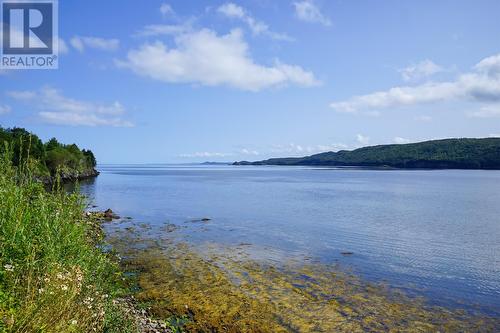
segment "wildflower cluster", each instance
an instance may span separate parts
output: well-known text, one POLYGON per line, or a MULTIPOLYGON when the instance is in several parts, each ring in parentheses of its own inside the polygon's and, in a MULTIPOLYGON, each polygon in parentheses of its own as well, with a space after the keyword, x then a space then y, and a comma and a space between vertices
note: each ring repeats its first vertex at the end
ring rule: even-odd
POLYGON ((78 266, 74 266, 68 269, 64 269, 57 265, 55 272, 51 273, 39 278, 39 284, 38 293, 41 295, 45 293, 52 295, 59 293, 68 293, 73 294, 77 296, 81 293, 83 284, 84 276, 82 269, 78 266))

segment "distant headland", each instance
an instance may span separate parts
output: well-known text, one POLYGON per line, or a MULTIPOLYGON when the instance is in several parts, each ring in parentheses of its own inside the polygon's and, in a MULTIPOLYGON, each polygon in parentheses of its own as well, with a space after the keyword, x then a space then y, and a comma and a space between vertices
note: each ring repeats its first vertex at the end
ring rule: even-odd
POLYGON ((449 139, 434 140, 416 143, 379 145, 360 148, 351 151, 343 150, 336 152, 326 152, 303 157, 275 158, 252 162, 244 161, 234 162, 233 165, 271 165, 294 166, 337 166, 401 168, 406 169, 500 169, 500 138, 453 138, 449 139))

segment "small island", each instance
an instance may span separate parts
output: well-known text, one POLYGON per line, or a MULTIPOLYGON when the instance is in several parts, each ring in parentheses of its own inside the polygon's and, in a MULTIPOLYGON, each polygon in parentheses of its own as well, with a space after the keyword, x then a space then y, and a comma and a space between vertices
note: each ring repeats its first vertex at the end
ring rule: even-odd
POLYGON ((254 162, 242 161, 233 163, 233 165, 271 165, 294 166, 319 166, 389 168, 420 169, 500 169, 500 138, 456 138, 450 139, 434 140, 416 143, 379 145, 360 148, 351 151, 343 150, 336 152, 326 152, 303 157, 275 158, 254 162))

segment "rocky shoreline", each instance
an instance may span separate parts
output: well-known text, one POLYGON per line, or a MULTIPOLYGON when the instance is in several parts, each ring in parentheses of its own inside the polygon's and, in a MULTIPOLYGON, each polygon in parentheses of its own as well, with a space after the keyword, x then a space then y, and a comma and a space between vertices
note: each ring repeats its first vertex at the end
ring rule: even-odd
MULTIPOLYGON (((114 299, 113 303, 121 308, 126 316, 132 319, 138 332, 143 333, 171 333, 173 331, 165 321, 156 319, 154 317, 147 308, 141 308, 133 295, 131 294, 114 299)), ((108 223, 122 218, 109 208, 104 211, 86 211, 84 214, 88 223, 90 224, 96 239, 104 239, 104 231, 102 227, 102 223, 108 223)))
POLYGON ((59 181, 63 183, 69 183, 79 181, 96 177, 101 173, 94 168, 88 169, 83 171, 73 170, 70 171, 66 170, 61 171, 58 176, 50 176, 36 177, 36 180, 41 182, 47 185, 51 185, 59 181))

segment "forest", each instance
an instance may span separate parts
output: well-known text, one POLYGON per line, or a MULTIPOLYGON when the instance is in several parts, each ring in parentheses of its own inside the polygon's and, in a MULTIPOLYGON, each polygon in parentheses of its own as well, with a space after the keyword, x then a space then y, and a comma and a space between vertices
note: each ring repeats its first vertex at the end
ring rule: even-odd
POLYGON ((73 180, 96 176, 98 172, 95 170, 96 162, 96 158, 91 150, 81 149, 75 144, 64 144, 59 142, 56 138, 52 138, 45 143, 35 134, 31 133, 25 129, 16 127, 4 129, 0 127, 0 153, 7 151, 11 152, 10 156, 13 166, 18 166, 24 163, 29 163, 34 171, 37 178, 45 180, 54 178, 57 174, 64 180, 73 180))
POLYGON ((254 162, 243 161, 234 163, 234 165, 300 165, 323 166, 346 166, 369 167, 410 168, 437 169, 500 169, 500 138, 483 138, 479 139, 463 138, 425 141, 417 143, 380 145, 360 148, 351 151, 343 150, 336 152, 326 152, 304 157, 276 158, 254 162))

